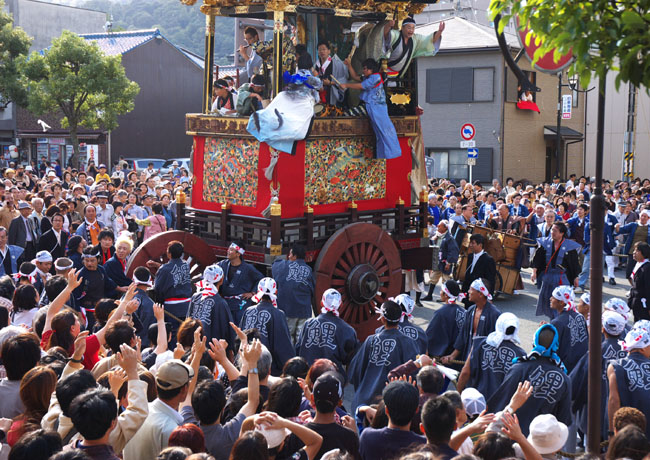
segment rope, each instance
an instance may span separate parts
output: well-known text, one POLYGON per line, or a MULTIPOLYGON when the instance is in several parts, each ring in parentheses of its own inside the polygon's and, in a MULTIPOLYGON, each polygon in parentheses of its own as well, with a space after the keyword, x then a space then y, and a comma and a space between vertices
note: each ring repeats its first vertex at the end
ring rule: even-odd
POLYGON ((441 364, 451 364, 464 365, 465 363, 465 361, 457 360, 450 360, 446 363, 443 363, 442 361, 442 357, 440 356, 435 356, 431 358, 433 359, 433 360, 441 364))

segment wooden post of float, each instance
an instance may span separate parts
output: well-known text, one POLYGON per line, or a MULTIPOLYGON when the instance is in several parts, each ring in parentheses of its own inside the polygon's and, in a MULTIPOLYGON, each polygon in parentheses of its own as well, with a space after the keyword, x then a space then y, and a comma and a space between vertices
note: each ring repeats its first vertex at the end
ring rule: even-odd
POLYGON ((397 217, 397 226, 398 236, 403 236, 405 233, 405 211, 404 206, 405 204, 401 197, 399 197, 396 206, 398 214, 397 217))
POLYGON ((309 251, 314 250, 314 226, 313 228, 314 218, 313 209, 311 206, 307 206, 306 210, 304 215, 306 220, 305 226, 306 236, 305 234, 306 245, 306 249, 309 251))
POLYGON ((275 10, 273 14, 274 25, 273 30, 273 80, 272 84, 273 92, 272 96, 277 96, 282 89, 282 80, 283 68, 282 63, 283 51, 282 46, 283 38, 284 16, 284 11, 279 11, 275 10))
POLYGON ((419 227, 421 231, 422 238, 427 238, 428 236, 427 224, 428 212, 428 203, 426 187, 423 187, 419 197, 419 212, 420 216, 419 221, 419 227))
POLYGON ((228 245, 230 240, 227 222, 230 206, 228 202, 224 202, 221 206, 220 223, 220 233, 221 239, 224 243, 224 244, 228 245))
POLYGON ((214 63, 214 46, 215 24, 215 15, 210 11, 206 16, 205 41, 204 64, 204 70, 203 107, 203 113, 209 113, 211 109, 212 103, 213 67, 214 63))
POLYGON ((177 220, 176 225, 176 229, 181 230, 185 230, 183 220, 185 211, 186 195, 181 189, 176 194, 176 216, 177 220))
POLYGON ((353 223, 358 221, 358 213, 357 204, 356 204, 353 199, 350 204, 349 202, 348 208, 350 212, 350 222, 353 223))
POLYGON ((272 199, 275 201, 271 205, 271 211, 270 209, 271 217, 271 235, 270 256, 280 256, 282 252, 281 235, 281 206, 276 197, 272 199))

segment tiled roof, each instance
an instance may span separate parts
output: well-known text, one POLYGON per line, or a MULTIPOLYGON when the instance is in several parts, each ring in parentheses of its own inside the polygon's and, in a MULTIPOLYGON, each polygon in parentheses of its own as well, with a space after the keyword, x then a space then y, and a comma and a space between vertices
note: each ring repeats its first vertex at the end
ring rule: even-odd
POLYGON ((124 54, 141 45, 157 37, 162 37, 158 29, 141 30, 116 32, 107 33, 85 34, 79 35, 87 40, 96 42, 101 50, 107 55, 111 56, 124 54))
MULTIPOLYGON (((445 24, 440 51, 463 50, 489 48, 498 48, 498 43, 494 29, 490 27, 470 21, 460 17, 453 17, 444 20, 445 24)), ((438 30, 440 20, 438 21, 416 27, 416 33, 426 35, 433 33, 438 30)), ((506 39, 506 43, 511 47, 519 49, 520 45, 516 36, 506 32, 504 34, 506 39)))

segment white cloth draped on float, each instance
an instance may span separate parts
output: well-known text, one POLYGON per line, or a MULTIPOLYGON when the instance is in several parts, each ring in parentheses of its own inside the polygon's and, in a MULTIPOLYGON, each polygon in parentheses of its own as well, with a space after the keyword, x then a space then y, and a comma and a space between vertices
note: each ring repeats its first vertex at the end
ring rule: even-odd
POLYGON ((274 149, 290 154, 294 153, 295 143, 305 138, 309 130, 314 114, 314 106, 319 99, 318 92, 322 85, 321 81, 307 70, 299 70, 296 74, 290 75, 286 71, 284 77, 287 84, 287 89, 279 93, 266 108, 256 111, 250 118, 246 130, 261 142, 265 142, 274 149))

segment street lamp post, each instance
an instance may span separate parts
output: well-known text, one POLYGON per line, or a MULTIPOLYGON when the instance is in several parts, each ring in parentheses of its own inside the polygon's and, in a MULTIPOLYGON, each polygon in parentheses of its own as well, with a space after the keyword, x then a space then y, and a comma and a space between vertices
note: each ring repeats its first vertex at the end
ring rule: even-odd
POLYGON ((569 84, 562 84, 562 70, 558 74, 558 90, 556 134, 556 149, 555 153, 556 161, 556 175, 560 177, 561 153, 561 148, 562 140, 561 131, 562 109, 562 87, 569 87, 572 91, 585 92, 577 90, 578 80, 576 76, 569 77, 569 84))

